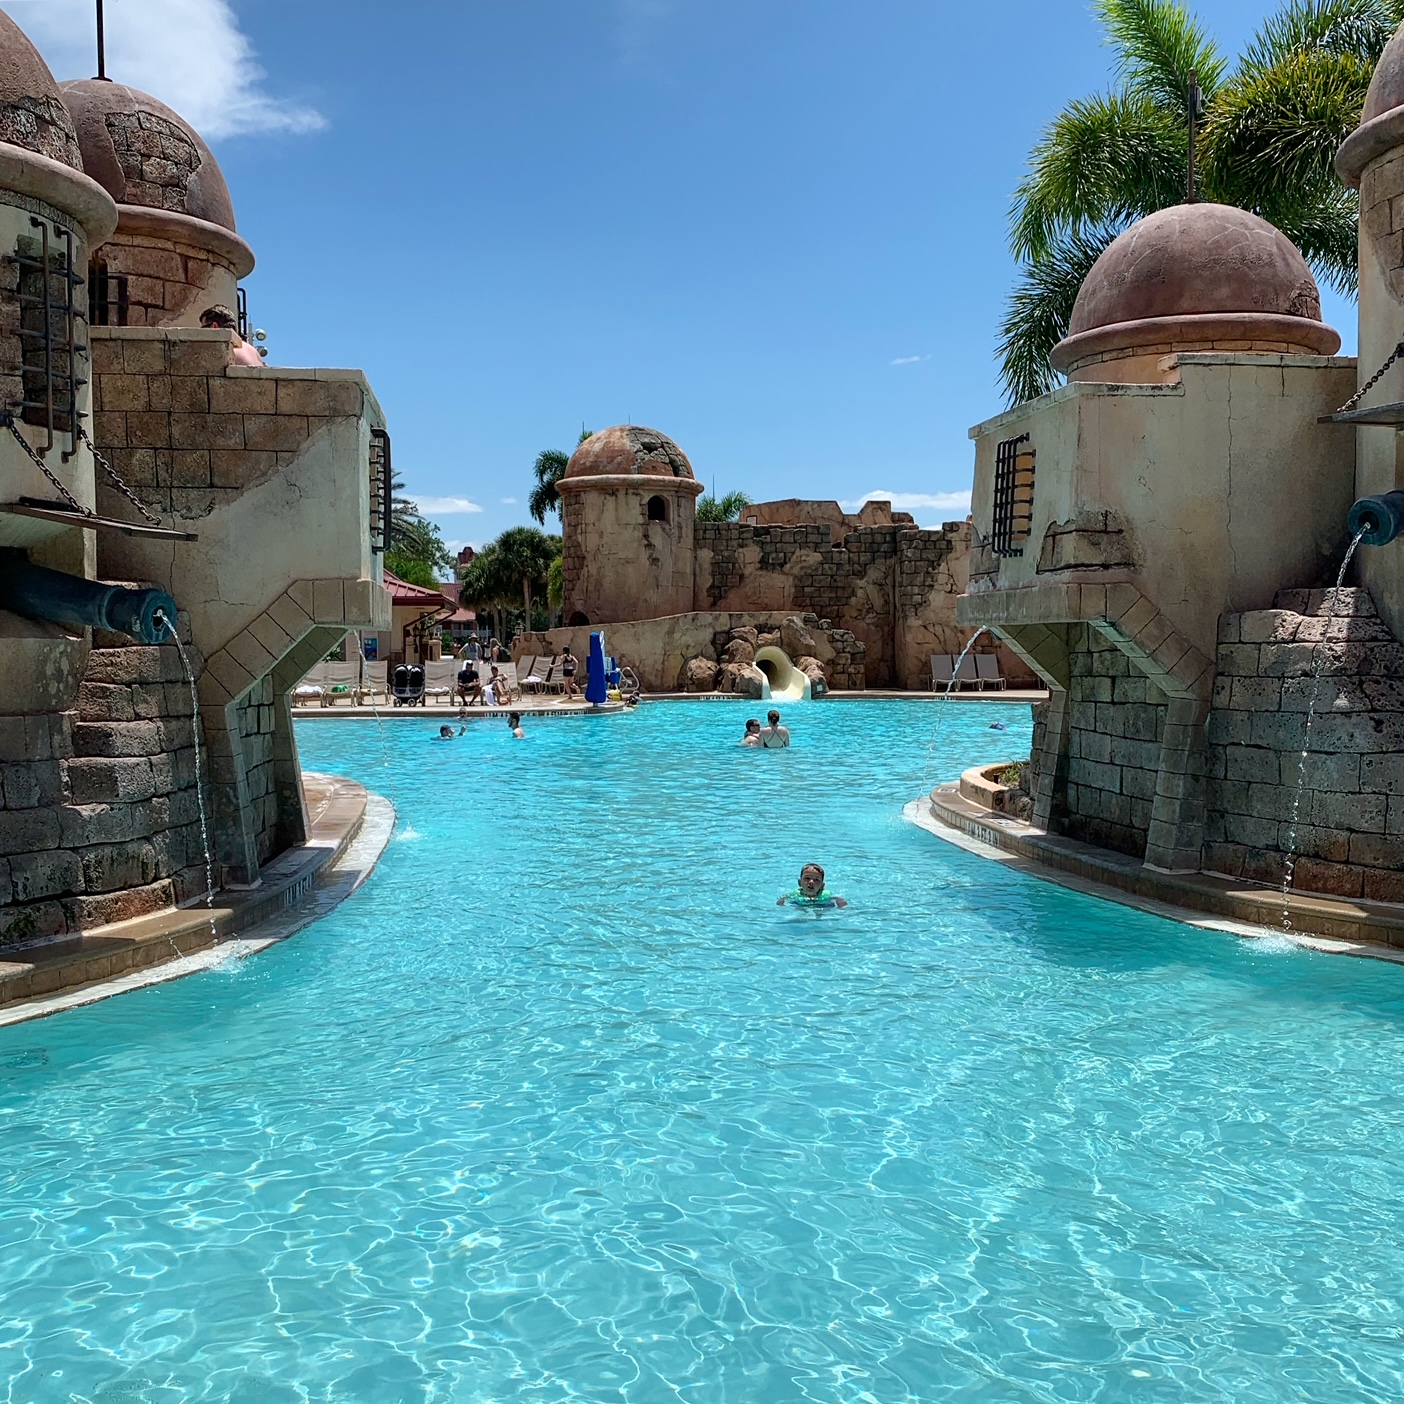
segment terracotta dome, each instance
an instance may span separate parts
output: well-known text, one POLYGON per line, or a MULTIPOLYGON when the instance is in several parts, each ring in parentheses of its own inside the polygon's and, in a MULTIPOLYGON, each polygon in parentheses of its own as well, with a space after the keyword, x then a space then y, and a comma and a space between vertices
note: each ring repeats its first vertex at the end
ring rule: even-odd
POLYGON ((84 171, 106 188, 119 206, 134 206, 198 219, 234 232, 236 227, 233 206, 223 174, 205 142, 178 114, 154 97, 124 85, 95 79, 65 81, 61 86, 62 98, 73 118, 84 171))
POLYGON ((17 146, 81 171, 82 162, 73 122, 51 72, 30 41, 7 14, 0 12, 0 142, 17 146))
POLYGON ((1353 187, 1358 186, 1363 169, 1374 159, 1404 142, 1404 26, 1401 26, 1386 45, 1376 66, 1363 107, 1360 124, 1341 146, 1336 158, 1336 168, 1343 181, 1353 187))
POLYGON ((1176 205, 1150 215, 1119 235, 1096 261, 1078 293, 1066 338, 1051 352, 1052 365, 1065 374, 1090 361, 1191 349, 1220 349, 1330 354, 1340 347, 1339 334, 1321 322, 1319 289, 1302 255, 1282 233, 1261 218, 1238 208, 1210 203, 1176 205))
POLYGON ((629 425, 612 427, 594 434, 580 445, 570 459, 564 474, 566 479, 600 476, 656 476, 694 480, 694 474, 689 461, 678 445, 666 436, 651 428, 629 425))

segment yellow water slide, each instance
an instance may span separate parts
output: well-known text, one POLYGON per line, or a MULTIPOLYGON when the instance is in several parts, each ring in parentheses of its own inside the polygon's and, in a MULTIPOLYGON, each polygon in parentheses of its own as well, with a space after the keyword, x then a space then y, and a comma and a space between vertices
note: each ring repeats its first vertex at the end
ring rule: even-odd
POLYGON ((755 664, 765 676, 766 682, 762 696, 763 700, 779 700, 790 701, 809 700, 811 695, 811 683, 809 677, 797 667, 783 650, 774 646, 763 646, 756 651, 755 664))

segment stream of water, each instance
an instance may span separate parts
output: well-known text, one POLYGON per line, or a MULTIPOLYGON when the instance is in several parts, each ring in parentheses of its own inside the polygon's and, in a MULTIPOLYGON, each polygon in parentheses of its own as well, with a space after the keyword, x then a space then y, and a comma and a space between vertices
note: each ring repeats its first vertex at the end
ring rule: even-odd
POLYGON ((202 751, 200 739, 200 715, 197 689, 193 669, 173 621, 163 618, 163 622, 177 650, 190 693, 192 709, 191 720, 194 749, 195 781, 206 885, 206 906, 210 913, 210 928, 212 937, 218 941, 218 933, 213 914, 214 894, 213 871, 202 771, 202 751))
POLYGON ((1293 929, 1290 906, 1290 897, 1298 855, 1297 851, 1300 810, 1312 733, 1317 707, 1321 671, 1325 658, 1322 646, 1331 640, 1331 627, 1349 564, 1367 529, 1362 527, 1355 535, 1343 559, 1333 588, 1327 592, 1323 602, 1326 623, 1314 648, 1302 750, 1299 758, 1297 778, 1293 796, 1282 887, 1282 925, 1284 933, 1291 933, 1293 929))

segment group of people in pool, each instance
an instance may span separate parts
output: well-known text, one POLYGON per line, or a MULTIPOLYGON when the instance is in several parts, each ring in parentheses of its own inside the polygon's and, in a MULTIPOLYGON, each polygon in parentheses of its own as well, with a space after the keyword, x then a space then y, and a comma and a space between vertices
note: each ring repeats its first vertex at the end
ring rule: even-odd
MULTIPOLYGON (((509 729, 514 738, 523 739, 526 734, 522 725, 522 713, 518 711, 511 711, 508 718, 509 729)), ((437 740, 450 740, 463 735, 467 729, 466 725, 460 725, 457 731, 450 724, 442 724, 439 729, 437 740)))
POLYGON ((759 719, 751 718, 746 721, 744 734, 740 744, 747 747, 766 749, 788 748, 790 744, 790 734, 787 728, 780 724, 780 712, 772 708, 767 715, 768 727, 762 728, 759 719))

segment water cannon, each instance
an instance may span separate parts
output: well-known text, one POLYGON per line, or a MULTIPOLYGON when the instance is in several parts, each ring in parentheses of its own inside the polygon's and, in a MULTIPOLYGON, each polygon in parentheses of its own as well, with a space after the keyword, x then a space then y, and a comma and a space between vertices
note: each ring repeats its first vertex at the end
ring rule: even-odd
POLYGON ((1394 490, 1381 495, 1361 498, 1352 505, 1347 518, 1347 526, 1353 538, 1358 536, 1362 544, 1374 546, 1386 545, 1404 532, 1404 491, 1394 490))
POLYGON ((175 602, 166 591, 155 588, 132 589, 119 585, 105 584, 33 564, 22 549, 0 549, 0 609, 74 629, 87 627, 127 634, 143 644, 160 644, 173 637, 178 612, 175 602))

